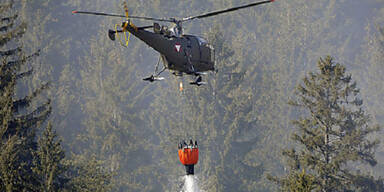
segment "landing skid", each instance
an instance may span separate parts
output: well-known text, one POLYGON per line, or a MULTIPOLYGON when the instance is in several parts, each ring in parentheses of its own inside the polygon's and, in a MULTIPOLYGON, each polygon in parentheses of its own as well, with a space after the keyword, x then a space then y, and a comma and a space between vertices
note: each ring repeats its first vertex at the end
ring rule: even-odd
POLYGON ((156 81, 160 81, 166 79, 163 77, 159 77, 152 75, 151 76, 143 79, 145 81, 153 82, 156 81))
POLYGON ((158 69, 160 61, 160 57, 159 57, 157 65, 156 65, 154 73, 150 76, 149 77, 142 79, 145 81, 153 82, 156 81, 160 81, 166 79, 163 77, 158 76, 167 69, 166 66, 165 67, 164 65, 162 70, 158 72, 158 69))
POLYGON ((207 82, 202 82, 202 78, 201 75, 198 75, 195 81, 190 82, 191 85, 194 85, 199 86, 207 84, 207 82))
POLYGON ((183 76, 183 73, 181 72, 173 72, 172 74, 176 76, 181 77, 183 76))

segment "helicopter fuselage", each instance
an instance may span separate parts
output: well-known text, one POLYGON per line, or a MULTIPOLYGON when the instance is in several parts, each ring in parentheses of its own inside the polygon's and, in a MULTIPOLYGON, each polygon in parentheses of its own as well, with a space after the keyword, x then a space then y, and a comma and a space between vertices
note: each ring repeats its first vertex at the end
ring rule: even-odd
POLYGON ((208 71, 215 71, 215 52, 213 47, 207 43, 207 41, 200 37, 192 35, 183 35, 182 23, 190 21, 210 17, 247 8, 269 3, 274 2, 274 0, 265 0, 239 6, 188 17, 180 18, 156 18, 144 16, 133 16, 128 14, 128 9, 127 4, 124 4, 125 15, 113 14, 100 12, 80 11, 72 11, 73 14, 83 14, 104 16, 126 18, 126 21, 122 23, 122 30, 111 30, 108 31, 108 35, 111 40, 115 40, 116 33, 129 32, 160 53, 160 55, 164 64, 164 69, 157 73, 158 65, 156 67, 155 72, 149 77, 142 79, 151 82, 164 79, 164 78, 158 76, 166 69, 176 71, 172 74, 181 75, 184 73, 196 76, 196 80, 190 83, 190 84, 199 86, 207 83, 202 81, 201 73, 208 71), (169 30, 166 26, 161 27, 157 22, 152 26, 135 27, 130 21, 130 19, 138 19, 150 21, 173 23, 174 27, 169 30), (145 30, 145 29, 153 27, 153 32, 145 30))
POLYGON ((168 33, 154 32, 148 31, 144 29, 139 29, 129 26, 125 29, 161 54, 162 60, 167 69, 183 73, 190 74, 195 74, 208 71, 213 71, 215 62, 215 54, 214 49, 207 41, 200 37, 191 35, 182 35, 179 37, 168 33))

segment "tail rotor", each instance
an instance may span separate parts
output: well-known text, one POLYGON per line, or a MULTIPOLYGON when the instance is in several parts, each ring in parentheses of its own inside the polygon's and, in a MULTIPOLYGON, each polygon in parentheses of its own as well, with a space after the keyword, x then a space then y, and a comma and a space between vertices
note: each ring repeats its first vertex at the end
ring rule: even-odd
POLYGON ((122 30, 117 30, 118 26, 116 23, 115 27, 115 31, 111 30, 109 30, 108 34, 109 38, 113 41, 116 39, 115 36, 116 35, 119 40, 121 45, 124 47, 128 47, 131 34, 127 29, 128 26, 133 26, 129 18, 129 14, 128 7, 126 2, 124 2, 123 5, 124 5, 124 9, 126 20, 126 21, 122 23, 122 30), (119 37, 118 33, 122 33, 120 32, 124 33, 124 38, 125 44, 123 43, 122 38, 119 37), (128 38, 126 34, 126 33, 128 32, 128 38))

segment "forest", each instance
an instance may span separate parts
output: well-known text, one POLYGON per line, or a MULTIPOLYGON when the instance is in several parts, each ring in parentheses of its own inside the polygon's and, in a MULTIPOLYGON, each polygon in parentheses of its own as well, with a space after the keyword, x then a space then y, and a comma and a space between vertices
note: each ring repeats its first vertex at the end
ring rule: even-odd
MULTIPOLYGON (((258 191, 262 192, 283 191, 384 191, 384 71, 384 0, 355 1, 351 0, 276 0, 272 3, 185 23, 183 33, 204 37, 215 49, 215 67, 218 71, 203 76, 208 83, 199 87, 189 85, 190 76, 176 77, 169 71, 164 72, 165 81, 149 83, 142 80, 153 72, 159 54, 137 38, 131 37, 128 47, 121 46, 119 42, 108 39, 108 30, 120 25, 124 18, 118 18, 72 14, 73 10, 93 11, 124 14, 123 2, 127 3, 130 15, 164 18, 181 18, 256 2, 252 0, 183 0, 118 0, 114 1, 100 0, 87 1, 81 0, 1 0, 0 5, 0 137, 0 191, 183 191, 183 178, 185 171, 177 156, 177 145, 182 140, 196 139, 199 144, 199 160, 195 172, 200 191, 258 191), (183 90, 178 89, 181 81, 184 85, 183 90)), ((137 26, 153 25, 153 21, 131 20, 137 26)))

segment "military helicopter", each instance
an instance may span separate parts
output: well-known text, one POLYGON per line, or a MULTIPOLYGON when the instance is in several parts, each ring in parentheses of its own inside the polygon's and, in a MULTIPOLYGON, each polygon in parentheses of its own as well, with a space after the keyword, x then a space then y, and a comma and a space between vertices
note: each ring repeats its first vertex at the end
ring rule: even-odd
POLYGON ((126 21, 124 21, 119 29, 116 24, 115 30, 109 30, 108 33, 109 38, 113 41, 115 40, 119 33, 129 33, 128 39, 125 35, 126 45, 128 45, 130 34, 132 34, 160 53, 160 56, 153 74, 143 79, 145 81, 153 82, 165 79, 159 75, 167 69, 174 72, 172 73, 177 76, 182 76, 183 74, 192 75, 197 78, 189 84, 200 86, 207 83, 202 81, 202 75, 209 71, 215 71, 215 52, 213 47, 203 38, 198 36, 183 34, 182 24, 185 22, 209 17, 250 7, 273 2, 275 0, 267 0, 231 8, 207 13, 195 16, 187 17, 179 19, 173 18, 166 19, 138 16, 130 16, 128 13, 128 9, 126 4, 124 5, 125 15, 112 14, 99 12, 79 11, 73 11, 72 14, 81 14, 96 15, 114 17, 126 18, 126 21), (130 19, 140 19, 144 20, 155 21, 153 25, 138 27, 133 24, 130 19), (173 23, 173 27, 161 26, 158 22, 166 22, 173 23), (162 70, 158 70, 160 59, 162 60, 163 66, 162 70), (147 30, 145 29, 153 28, 153 32, 147 30))

